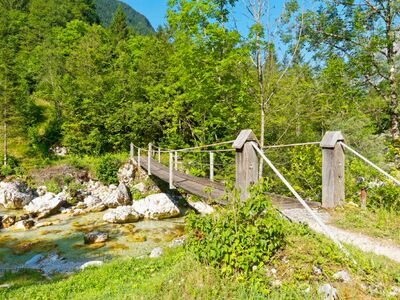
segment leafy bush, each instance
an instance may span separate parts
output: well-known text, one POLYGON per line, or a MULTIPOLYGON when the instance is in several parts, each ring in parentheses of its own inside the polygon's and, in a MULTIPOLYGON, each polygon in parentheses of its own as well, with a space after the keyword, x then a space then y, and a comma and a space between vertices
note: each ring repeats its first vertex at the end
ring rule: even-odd
POLYGON ((104 156, 100 159, 100 160, 96 167, 96 176, 99 180, 105 184, 113 184, 118 183, 117 173, 122 162, 118 159, 109 154, 108 154, 104 156))
POLYGON ((246 277, 258 273, 254 270, 259 270, 265 263, 269 261, 276 251, 283 246, 285 234, 283 228, 283 220, 279 214, 273 209, 271 202, 263 193, 263 185, 261 182, 252 192, 251 198, 246 201, 242 202, 237 197, 233 200, 228 208, 220 213, 204 217, 200 217, 191 212, 187 217, 187 240, 186 247, 189 251, 194 253, 199 260, 208 263, 213 266, 221 268, 222 272, 229 274, 240 272, 246 277))
POLYGON ((69 183, 69 184, 67 187, 67 192, 70 196, 67 201, 69 205, 75 205, 78 201, 78 196, 80 192, 83 188, 82 184, 78 183, 80 182, 73 181, 69 183))
POLYGON ((345 182, 346 200, 358 203, 360 202, 360 191, 362 188, 366 189, 367 195, 367 206, 374 208, 382 208, 400 210, 400 188, 387 179, 377 171, 360 160, 356 158, 347 160, 345 174, 345 182))
POLYGON ((7 165, 2 165, 0 168, 0 175, 5 177, 8 176, 13 175, 15 174, 17 169, 18 169, 18 162, 16 158, 11 156, 8 156, 7 159, 7 165))
MULTIPOLYGON (((278 153, 267 153, 267 154, 285 177, 289 181, 296 191, 304 197, 314 201, 321 201, 322 195, 322 155, 320 147, 312 144, 307 146, 295 147, 289 148, 283 156, 281 148, 278 153)), ((292 195, 284 185, 279 178, 272 174, 272 171, 268 169, 269 184, 272 192, 285 195, 292 196, 292 195)))

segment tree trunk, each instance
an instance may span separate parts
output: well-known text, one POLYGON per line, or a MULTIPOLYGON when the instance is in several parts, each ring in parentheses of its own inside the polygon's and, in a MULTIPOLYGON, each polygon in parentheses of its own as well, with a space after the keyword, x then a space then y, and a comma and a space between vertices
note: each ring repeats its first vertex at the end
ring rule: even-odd
POLYGON ((391 125, 391 130, 392 140, 395 141, 399 139, 400 135, 399 129, 398 112, 398 98, 397 87, 396 72, 396 68, 395 55, 396 57, 395 42, 394 29, 392 28, 393 16, 393 4, 388 0, 386 10, 386 28, 387 50, 387 60, 389 71, 389 77, 390 95, 389 106, 391 125))
MULTIPOLYGON (((265 141, 265 107, 264 92, 263 67, 261 53, 260 37, 257 33, 257 66, 258 78, 259 90, 260 112, 260 148, 263 149, 265 141)), ((263 164, 264 162, 261 158, 259 165, 259 179, 261 179, 263 174, 263 164)))
POLYGON ((7 112, 7 108, 4 108, 3 113, 3 118, 4 116, 3 123, 3 145, 4 147, 3 152, 4 150, 3 165, 6 166, 7 166, 8 157, 7 156, 7 150, 8 152, 7 145, 7 112))

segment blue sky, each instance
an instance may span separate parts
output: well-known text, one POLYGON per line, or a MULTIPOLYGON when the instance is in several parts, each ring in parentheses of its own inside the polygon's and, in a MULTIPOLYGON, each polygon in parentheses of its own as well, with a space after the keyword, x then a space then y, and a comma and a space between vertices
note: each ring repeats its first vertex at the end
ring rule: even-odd
MULTIPOLYGON (((165 18, 167 7, 167 0, 121 0, 128 4, 133 8, 147 17, 155 29, 159 26, 167 23, 165 18)), ((246 16, 246 12, 243 6, 242 1, 238 1, 237 6, 235 9, 234 14, 237 26, 239 30, 242 34, 246 34, 249 25, 249 21, 246 16)), ((271 19, 272 21, 277 18, 280 14, 282 10, 285 0, 270 0, 271 14, 271 19)), ((304 0, 304 3, 310 3, 311 0, 304 0)))

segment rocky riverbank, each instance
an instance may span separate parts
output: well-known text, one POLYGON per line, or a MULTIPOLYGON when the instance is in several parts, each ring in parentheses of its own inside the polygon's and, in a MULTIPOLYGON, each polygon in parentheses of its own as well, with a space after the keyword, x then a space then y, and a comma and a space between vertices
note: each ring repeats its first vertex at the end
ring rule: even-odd
POLYGON ((134 160, 126 163, 118 172, 119 184, 106 186, 93 178, 85 177, 78 179, 80 188, 72 192, 66 187, 59 193, 49 192, 45 186, 32 188, 22 181, 0 181, 0 270, 27 268, 39 269, 48 274, 63 272, 70 272, 78 270, 85 264, 92 261, 103 261, 116 256, 142 256, 157 252, 151 250, 181 243, 183 234, 183 216, 188 210, 193 209, 200 213, 207 214, 215 210, 204 202, 186 202, 182 197, 161 192, 156 185, 149 185, 147 176, 137 170, 134 160), (134 190, 136 199, 131 196, 134 190), (138 194, 144 196, 137 200, 138 194))

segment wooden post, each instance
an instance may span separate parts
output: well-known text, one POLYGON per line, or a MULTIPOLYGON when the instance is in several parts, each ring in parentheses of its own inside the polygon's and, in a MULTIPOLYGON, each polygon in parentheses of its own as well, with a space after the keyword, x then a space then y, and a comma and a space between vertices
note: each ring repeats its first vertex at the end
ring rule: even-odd
POLYGON ((172 152, 169 152, 169 188, 171 189, 175 189, 175 187, 173 183, 173 179, 174 165, 174 156, 172 152))
POLYGON ((344 141, 344 137, 340 131, 328 131, 323 138, 320 144, 322 151, 322 206, 326 208, 334 208, 340 204, 344 200, 345 196, 344 169, 345 156, 342 147, 339 143, 344 141))
POLYGON ((133 143, 130 143, 130 158, 132 159, 134 156, 134 148, 133 143))
POLYGON ((174 167, 177 172, 178 168, 178 153, 179 152, 175 151, 175 160, 174 164, 175 166, 174 167))
POLYGON ((152 151, 152 145, 150 142, 148 145, 148 174, 150 177, 151 173, 151 167, 152 151))
POLYGON ((161 163, 161 151, 159 147, 158 150, 158 162, 161 163))
POLYGON ((142 149, 138 148, 138 169, 140 173, 141 163, 141 150, 142 149))
POLYGON ((213 183, 214 179, 214 152, 209 152, 210 158, 210 181, 212 181, 213 183))
POLYGON ((367 205, 366 206, 367 200, 367 192, 366 188, 361 188, 360 193, 360 201, 361 207, 362 209, 366 209, 367 205))
POLYGON ((250 129, 242 130, 236 140, 234 141, 233 146, 236 150, 236 188, 239 192, 240 197, 241 201, 250 198, 249 187, 257 183, 259 179, 258 173, 259 175, 258 165, 259 165, 257 153, 251 143, 254 142, 258 143, 257 139, 254 133, 250 129))

